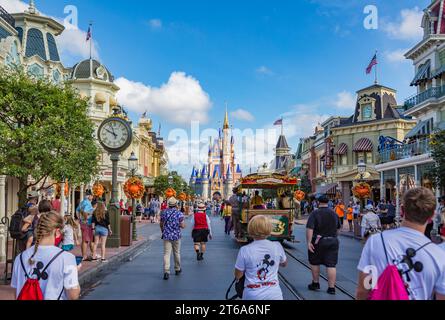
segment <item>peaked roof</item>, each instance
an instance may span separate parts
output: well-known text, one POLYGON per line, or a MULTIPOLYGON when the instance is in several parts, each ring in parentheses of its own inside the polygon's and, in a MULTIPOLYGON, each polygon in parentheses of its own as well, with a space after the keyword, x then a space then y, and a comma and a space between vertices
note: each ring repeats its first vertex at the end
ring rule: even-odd
POLYGON ((288 145, 286 137, 284 135, 280 135, 278 142, 276 146, 277 149, 289 149, 289 145, 288 145))
POLYGON ((226 107, 226 109, 224 123, 223 129, 229 129, 229 125, 228 112, 226 107))

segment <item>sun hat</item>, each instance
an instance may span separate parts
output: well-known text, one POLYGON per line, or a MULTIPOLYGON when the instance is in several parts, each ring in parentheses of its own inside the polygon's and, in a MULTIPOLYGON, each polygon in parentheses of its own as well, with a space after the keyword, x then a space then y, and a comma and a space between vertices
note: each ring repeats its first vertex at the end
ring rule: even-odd
POLYGON ((170 207, 174 207, 176 206, 178 202, 176 198, 172 197, 168 199, 168 206, 170 207))
POLYGON ((203 202, 199 202, 197 207, 199 211, 200 210, 206 210, 206 206, 203 202))
POLYGON ((39 198, 39 193, 36 191, 30 191, 27 195, 27 199, 39 198))

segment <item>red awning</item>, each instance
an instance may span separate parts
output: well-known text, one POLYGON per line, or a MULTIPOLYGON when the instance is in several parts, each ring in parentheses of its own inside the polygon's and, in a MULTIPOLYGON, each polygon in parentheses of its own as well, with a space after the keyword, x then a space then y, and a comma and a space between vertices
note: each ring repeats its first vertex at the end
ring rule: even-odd
POLYGON ((354 147, 353 151, 356 152, 369 152, 373 151, 373 143, 367 138, 360 138, 362 139, 358 140, 354 147))
POLYGON ((341 143, 336 153, 338 155, 343 155, 347 154, 348 150, 348 148, 347 144, 343 143, 341 143))

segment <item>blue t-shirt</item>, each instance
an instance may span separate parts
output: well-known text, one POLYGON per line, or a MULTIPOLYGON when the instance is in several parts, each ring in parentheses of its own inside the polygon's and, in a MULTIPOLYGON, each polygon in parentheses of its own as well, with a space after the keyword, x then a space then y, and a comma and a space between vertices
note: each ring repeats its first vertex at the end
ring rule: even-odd
POLYGON ((90 225, 92 224, 92 217, 94 210, 94 209, 91 203, 88 199, 84 199, 79 205, 77 209, 76 208, 76 213, 77 213, 81 222, 81 223, 85 223, 84 218, 80 213, 83 211, 84 212, 88 214, 87 224, 90 225))
POLYGON ((184 216, 181 212, 176 209, 169 208, 163 211, 161 215, 161 221, 164 227, 163 228, 162 239, 170 241, 176 241, 181 239, 181 229, 180 225, 184 220, 184 216))

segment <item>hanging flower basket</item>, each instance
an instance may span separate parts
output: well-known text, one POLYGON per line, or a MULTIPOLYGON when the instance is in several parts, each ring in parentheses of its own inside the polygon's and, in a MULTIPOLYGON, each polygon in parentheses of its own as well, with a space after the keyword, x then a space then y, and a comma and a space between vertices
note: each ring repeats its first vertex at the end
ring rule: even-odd
POLYGON ((127 198, 134 199, 141 199, 143 196, 145 192, 145 188, 143 183, 142 180, 136 177, 134 177, 127 180, 124 185, 124 191, 127 198))
POLYGON ((93 185, 93 195, 98 198, 101 198, 105 192, 104 186, 98 182, 93 185))
POLYGON ((372 190, 370 185, 366 183, 363 182, 358 184, 352 188, 352 191, 355 197, 362 199, 370 198, 372 190))

